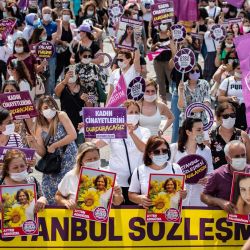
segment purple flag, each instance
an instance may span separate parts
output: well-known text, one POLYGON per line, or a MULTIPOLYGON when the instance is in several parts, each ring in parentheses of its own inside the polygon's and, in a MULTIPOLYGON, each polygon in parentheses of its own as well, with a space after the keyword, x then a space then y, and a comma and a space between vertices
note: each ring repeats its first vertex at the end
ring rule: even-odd
POLYGON ((241 8, 244 2, 244 0, 227 0, 227 3, 232 5, 238 8, 241 8))
POLYGON ((197 0, 174 0, 174 13, 176 17, 177 17, 179 21, 197 21, 198 17, 198 7, 197 0))

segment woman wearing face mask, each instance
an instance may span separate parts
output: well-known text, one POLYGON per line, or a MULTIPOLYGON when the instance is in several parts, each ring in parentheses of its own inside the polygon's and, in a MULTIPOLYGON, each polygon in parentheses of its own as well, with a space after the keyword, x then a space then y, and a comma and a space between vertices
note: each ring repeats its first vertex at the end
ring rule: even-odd
POLYGON ((55 78, 56 82, 63 71, 70 63, 71 54, 69 49, 69 45, 71 42, 73 38, 73 34, 71 25, 69 21, 73 18, 73 17, 72 13, 70 9, 63 9, 62 12, 62 30, 61 37, 56 40, 56 42, 57 62, 55 76, 55 78))
POLYGON ((151 50, 152 51, 154 52, 160 49, 166 49, 168 50, 164 50, 157 56, 156 56, 153 62, 156 75, 156 79, 157 83, 159 86, 159 92, 161 100, 166 103, 166 93, 169 93, 170 74, 174 66, 173 59, 172 61, 172 56, 174 56, 176 52, 176 48, 172 40, 170 40, 171 33, 169 29, 168 28, 168 24, 166 23, 161 23, 159 26, 159 32, 158 32, 152 37, 153 39, 151 50), (167 83, 166 81, 167 78, 167 83))
POLYGON ((158 86, 154 80, 150 79, 150 80, 146 81, 146 87, 143 99, 139 102, 140 107, 141 111, 140 118, 139 122, 140 126, 150 129, 151 135, 161 135, 170 127, 174 120, 174 116, 165 103, 162 102, 157 99, 158 86), (159 129, 161 123, 161 119, 163 115, 166 119, 166 121, 162 129, 159 129))
POLYGON ((127 123, 128 135, 127 139, 121 139, 99 140, 95 141, 99 149, 109 144, 110 150, 110 154, 109 167, 110 171, 117 173, 117 184, 122 187, 122 190, 126 205, 132 204, 131 203, 128 198, 128 189, 132 173, 136 167, 142 164, 142 159, 143 153, 145 149, 145 145, 150 135, 150 131, 147 129, 139 126, 139 120, 140 108, 138 104, 133 100, 127 100, 124 104, 127 110, 127 123))
MULTIPOLYGON (((25 155, 22 151, 14 149, 12 149, 7 151, 4 157, 3 162, 3 176, 1 180, 0 181, 0 185, 8 185, 13 186, 11 185, 30 184, 35 184, 36 187, 37 201, 35 205, 35 211, 33 212, 37 212, 44 209, 46 204, 47 204, 47 201, 42 191, 40 183, 33 176, 29 176, 27 169, 28 168, 25 155)), ((0 209, 2 206, 1 201, 0 203, 0 209)), ((19 197, 17 197, 18 202, 19 201, 19 197)), ((30 214, 29 210, 26 212, 30 214)))
MULTIPOLYGON (((205 80, 204 80, 202 76, 202 72, 201 68, 199 64, 196 64, 191 71, 187 74, 189 80, 183 83, 181 81, 178 87, 178 108, 180 109, 181 113, 180 118, 181 116, 181 125, 184 120, 184 116, 186 108, 192 103, 196 102, 200 102, 208 106, 210 106, 211 101, 210 96, 210 88, 209 83, 205 80)), ((194 117, 203 119, 202 120, 203 124, 207 124, 207 118, 205 113, 203 109, 199 108, 196 108, 191 111, 194 113, 194 117)), ((206 138, 207 140, 207 135, 206 138)))
POLYGON ((243 35, 249 33, 250 29, 250 23, 249 19, 245 18, 246 19, 243 19, 242 23, 242 27, 241 30, 242 28, 242 33, 243 35))
POLYGON ((219 104, 216 110, 216 119, 218 124, 217 128, 211 131, 210 135, 210 139, 211 143, 210 146, 213 158, 213 164, 215 169, 216 169, 223 165, 227 163, 224 152, 224 148, 226 144, 230 141, 235 140, 240 140, 244 143, 246 147, 247 157, 247 162, 250 163, 250 140, 246 132, 235 127, 236 116, 236 112, 235 108, 230 102, 224 102, 219 104))
POLYGON ((27 15, 26 14, 25 19, 26 25, 23 31, 23 37, 28 41, 30 39, 33 32, 35 28, 36 28, 40 25, 41 25, 40 17, 39 19, 37 15, 38 14, 32 13, 31 13, 27 15))
POLYGON ((236 118, 235 127, 240 128, 238 129, 246 130, 247 128, 246 115, 246 109, 243 96, 242 87, 242 75, 239 61, 234 61, 232 65, 233 73, 233 75, 223 80, 220 85, 218 93, 218 102, 232 102, 232 103, 236 108, 236 118))
MULTIPOLYGON (((161 137, 157 136, 151 136, 147 142, 143 158, 143 165, 141 165, 135 169, 132 176, 131 183, 129 189, 129 197, 130 201, 143 206, 145 209, 153 205, 152 201, 147 196, 148 192, 149 180, 150 174, 183 174, 183 173, 179 165, 170 162, 171 153, 169 145, 165 139, 161 137)), ((186 198, 187 193, 184 189, 184 191, 180 191, 180 197, 184 199, 186 198)))
MULTIPOLYGON (((55 198, 57 205, 64 205, 68 209, 74 209, 76 206, 75 200, 78 186, 80 171, 81 167, 85 167, 89 168, 105 170, 101 168, 100 154, 99 150, 95 144, 91 142, 85 142, 79 147, 76 159, 76 164, 75 168, 70 171, 65 175, 60 183, 59 183, 55 198)), ((114 189, 113 198, 113 205, 119 205, 123 202, 123 198, 120 186, 115 185, 114 189)))
MULTIPOLYGON (((204 139, 203 124, 201 119, 195 118, 187 118, 183 123, 182 127, 180 127, 179 134, 178 142, 171 144, 171 162, 177 163, 180 159, 188 155, 195 154, 202 156, 206 160, 208 167, 207 176, 214 171, 212 160, 212 156, 211 151, 209 147, 204 145, 204 139)), ((184 206, 205 206, 205 204, 200 201, 200 195, 207 180, 207 177, 203 177, 205 178, 200 179, 197 184, 192 184, 194 185, 187 184, 188 197, 183 203, 184 206)))
POLYGON ((76 132, 73 125, 65 112, 59 110, 57 104, 53 98, 49 96, 40 97, 37 108, 39 115, 37 118, 34 135, 28 135, 27 140, 31 148, 34 148, 38 154, 42 157, 45 155, 46 151, 49 153, 53 153, 55 152, 60 154, 62 160, 61 165, 61 171, 57 174, 43 174, 42 181, 42 185, 43 191, 48 201, 51 205, 55 203, 54 197, 59 183, 65 174, 67 172, 72 169, 75 163, 75 159, 77 148, 75 142, 76 136, 76 132))

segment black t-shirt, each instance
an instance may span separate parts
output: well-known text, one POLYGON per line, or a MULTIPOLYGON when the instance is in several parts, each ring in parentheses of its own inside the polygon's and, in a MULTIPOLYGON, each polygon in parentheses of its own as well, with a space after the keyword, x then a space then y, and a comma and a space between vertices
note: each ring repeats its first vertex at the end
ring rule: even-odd
POLYGON ((76 130, 78 126, 78 123, 82 122, 82 118, 79 113, 85 105, 85 103, 84 101, 80 99, 80 92, 73 95, 67 86, 63 89, 63 90, 60 97, 61 106, 61 110, 65 111, 74 125, 74 126, 76 130))
MULTIPOLYGON (((215 128, 217 129, 211 131, 210 135, 211 143, 211 152, 212 154, 214 170, 222 166, 223 165, 227 164, 226 157, 225 159, 224 147, 225 147, 227 143, 224 140, 219 133, 219 127, 215 128)), ((230 140, 230 141, 235 140, 241 140, 242 142, 241 131, 240 129, 234 129, 233 134, 230 140)))

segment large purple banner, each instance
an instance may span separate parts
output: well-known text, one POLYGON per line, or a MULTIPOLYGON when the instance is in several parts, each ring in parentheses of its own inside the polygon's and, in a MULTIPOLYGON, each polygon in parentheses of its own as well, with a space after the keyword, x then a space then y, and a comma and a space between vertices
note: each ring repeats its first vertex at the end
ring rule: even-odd
POLYGON ((174 0, 174 13, 176 17, 177 17, 179 21, 197 21, 198 15, 198 5, 197 0, 174 0))
POLYGON ((85 125, 84 127, 85 133, 85 138, 112 139, 121 138, 127 138, 126 115, 126 108, 83 108, 83 121, 85 125))

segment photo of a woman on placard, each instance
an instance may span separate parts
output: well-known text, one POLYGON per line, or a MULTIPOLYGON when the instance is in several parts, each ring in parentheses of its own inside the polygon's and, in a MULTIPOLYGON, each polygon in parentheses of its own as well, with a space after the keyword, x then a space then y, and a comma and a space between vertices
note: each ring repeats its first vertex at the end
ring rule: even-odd
POLYGON ((240 174, 238 174, 235 179, 234 188, 233 198, 233 202, 236 206, 236 214, 246 215, 250 214, 250 175, 240 174))
POLYGON ((134 35, 134 30, 133 26, 127 24, 126 27, 126 29, 124 33, 120 38, 120 39, 118 43, 120 45, 129 47, 134 48, 134 42, 135 44, 134 35))

